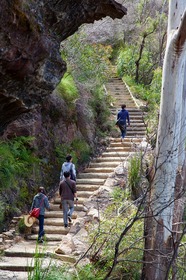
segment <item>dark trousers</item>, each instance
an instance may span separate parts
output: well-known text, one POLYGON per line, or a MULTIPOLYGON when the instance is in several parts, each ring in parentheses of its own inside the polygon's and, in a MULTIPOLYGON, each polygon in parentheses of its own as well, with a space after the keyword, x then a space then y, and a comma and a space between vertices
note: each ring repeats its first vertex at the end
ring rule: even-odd
POLYGON ((39 228, 38 239, 41 239, 42 235, 43 237, 45 233, 44 232, 44 215, 39 215, 38 219, 39 221, 39 228))
POLYGON ((120 120, 118 124, 121 132, 121 138, 123 138, 124 139, 126 135, 127 130, 126 121, 124 120, 120 120))

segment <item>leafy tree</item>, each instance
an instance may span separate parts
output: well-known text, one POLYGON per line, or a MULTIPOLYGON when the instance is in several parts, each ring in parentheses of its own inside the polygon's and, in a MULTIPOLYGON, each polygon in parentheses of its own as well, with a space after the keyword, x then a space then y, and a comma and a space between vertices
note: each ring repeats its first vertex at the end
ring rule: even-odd
MULTIPOLYGON (((141 0, 136 3, 130 3, 129 8, 131 12, 135 16, 130 16, 128 25, 125 26, 124 37, 124 48, 125 52, 127 51, 127 57, 125 58, 122 54, 122 60, 124 60, 124 65, 122 71, 122 64, 119 60, 119 72, 126 75, 130 74, 124 71, 131 71, 130 75, 134 78, 136 82, 146 85, 151 83, 153 76, 153 72, 157 67, 161 67, 162 65, 165 46, 165 39, 167 19, 167 11, 165 1, 145 0, 141 0), (126 69, 126 63, 133 70, 126 69), (130 63, 125 62, 125 59, 130 63)), ((123 48, 121 46, 121 53, 123 48)), ((120 55, 118 59, 120 60, 120 55)))

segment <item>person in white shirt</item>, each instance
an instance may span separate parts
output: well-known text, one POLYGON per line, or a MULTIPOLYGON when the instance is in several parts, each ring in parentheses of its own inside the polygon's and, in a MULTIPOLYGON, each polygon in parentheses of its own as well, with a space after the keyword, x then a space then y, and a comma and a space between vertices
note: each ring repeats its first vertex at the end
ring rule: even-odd
POLYGON ((66 163, 65 161, 62 165, 60 176, 60 181, 64 180, 64 172, 69 172, 70 174, 70 179, 76 181, 76 171, 75 166, 72 162, 72 156, 70 155, 69 154, 66 158, 66 163))

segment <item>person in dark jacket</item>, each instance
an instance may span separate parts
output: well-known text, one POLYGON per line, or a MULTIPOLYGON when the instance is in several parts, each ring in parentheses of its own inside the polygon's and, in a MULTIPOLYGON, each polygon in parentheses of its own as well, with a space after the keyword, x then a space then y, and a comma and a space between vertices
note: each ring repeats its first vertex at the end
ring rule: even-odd
POLYGON ((117 123, 116 123, 118 126, 121 132, 121 143, 124 138, 125 138, 127 130, 127 123, 128 121, 128 126, 130 126, 130 120, 128 111, 126 109, 126 105, 124 104, 120 107, 122 108, 117 115, 117 123))
POLYGON ((46 194, 44 187, 40 187, 38 190, 38 193, 34 196, 31 208, 32 211, 34 207, 35 208, 40 208, 40 214, 38 218, 39 222, 38 242, 41 243, 43 243, 43 237, 45 233, 44 230, 44 221, 45 209, 49 210, 50 209, 50 205, 47 197, 46 194))
POLYGON ((64 227, 67 228, 68 226, 68 222, 71 222, 72 212, 73 214, 74 208, 74 198, 76 198, 76 202, 78 200, 77 195, 76 186, 76 182, 70 179, 70 172, 64 172, 64 180, 61 181, 59 185, 59 194, 61 198, 61 201, 63 209, 63 213, 64 227))

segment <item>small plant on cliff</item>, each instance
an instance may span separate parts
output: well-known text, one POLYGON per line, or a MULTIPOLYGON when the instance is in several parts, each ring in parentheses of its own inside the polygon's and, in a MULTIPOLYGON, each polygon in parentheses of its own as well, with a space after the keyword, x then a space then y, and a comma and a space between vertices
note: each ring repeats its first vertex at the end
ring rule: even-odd
POLYGON ((82 164, 88 161, 91 153, 91 149, 90 147, 84 140, 76 138, 72 141, 71 146, 73 150, 75 153, 75 155, 79 164, 82 164))
POLYGON ((82 164, 86 163, 89 159, 91 153, 91 149, 89 145, 83 139, 75 138, 72 142, 68 144, 64 144, 56 145, 55 151, 56 157, 56 158, 59 162, 59 165, 65 161, 66 157, 67 154, 71 154, 73 158, 73 162, 78 168, 78 164, 82 164))
POLYGON ((78 90, 76 86, 72 76, 68 73, 65 73, 65 74, 61 80, 57 88, 57 90, 60 95, 68 105, 68 106, 72 106, 72 105, 79 96, 78 90))

